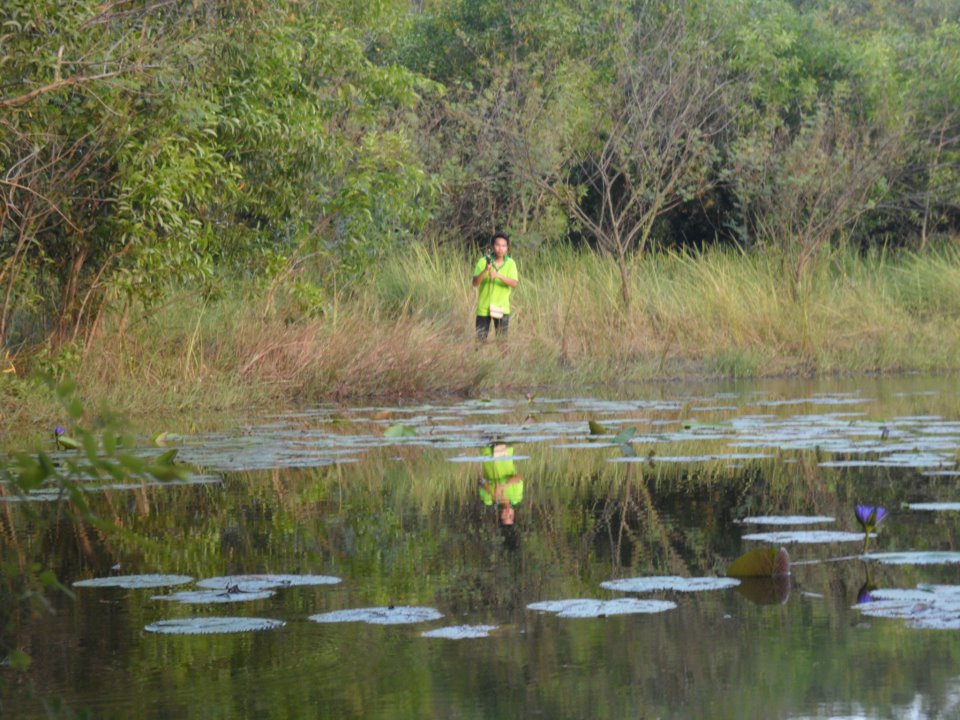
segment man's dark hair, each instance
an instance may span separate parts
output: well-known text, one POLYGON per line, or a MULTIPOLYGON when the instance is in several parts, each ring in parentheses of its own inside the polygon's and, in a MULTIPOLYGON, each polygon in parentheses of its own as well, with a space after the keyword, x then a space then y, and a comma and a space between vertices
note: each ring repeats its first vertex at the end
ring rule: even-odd
POLYGON ((509 248, 510 238, 506 233, 502 232, 495 232, 491 238, 491 245, 499 238, 503 238, 507 243, 509 248))

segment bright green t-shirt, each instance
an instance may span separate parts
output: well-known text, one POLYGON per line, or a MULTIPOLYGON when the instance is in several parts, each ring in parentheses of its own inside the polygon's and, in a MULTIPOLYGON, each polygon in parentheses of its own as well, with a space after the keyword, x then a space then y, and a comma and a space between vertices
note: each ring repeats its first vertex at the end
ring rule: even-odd
POLYGON ((488 456, 492 459, 482 464, 483 475, 489 486, 489 491, 481 485, 479 489, 479 496, 486 506, 492 505, 494 500, 493 494, 499 485, 504 485, 503 496, 512 505, 516 505, 522 501, 523 495, 523 481, 508 483, 517 473, 513 457, 514 452, 512 447, 505 447, 496 454, 491 447, 481 449, 481 455, 488 456))
MULTIPOLYGON (((503 308, 506 315, 510 313, 509 299, 512 288, 500 279, 491 280, 485 276, 479 286, 479 292, 476 312, 476 316, 488 316, 490 304, 497 305, 503 308)), ((513 280, 519 279, 515 261, 507 255, 502 266, 496 270, 504 276, 513 280)), ((473 274, 474 278, 486 269, 486 257, 482 257, 477 261, 473 274)))

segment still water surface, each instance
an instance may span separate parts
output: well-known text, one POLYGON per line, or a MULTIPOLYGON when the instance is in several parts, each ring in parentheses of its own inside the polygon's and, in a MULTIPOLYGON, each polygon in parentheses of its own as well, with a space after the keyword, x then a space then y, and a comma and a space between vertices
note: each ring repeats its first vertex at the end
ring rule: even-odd
POLYGON ((162 587, 72 587, 76 598, 54 597, 54 613, 21 617, 14 642, 34 659, 26 681, 4 672, 0 714, 12 718, 87 712, 92 717, 207 718, 481 718, 941 718, 960 717, 960 466, 960 399, 954 379, 919 377, 689 386, 671 384, 562 397, 506 397, 394 407, 316 408, 226 425, 221 433, 181 437, 180 457, 201 469, 193 484, 122 489, 94 487, 88 497, 95 511, 129 531, 120 537, 75 524, 42 494, 29 504, 38 516, 25 520, 22 502, 0 502, 0 540, 53 569, 64 583, 125 575, 172 574, 162 587), (762 545, 785 546, 794 560, 790 582, 716 582, 738 555, 762 545), (890 511, 866 550, 852 510, 858 501, 890 511), (165 634, 210 624, 230 631, 221 618, 273 621, 265 630, 211 634, 165 634), (344 611, 371 608, 366 621, 340 622, 344 611), (234 575, 288 575, 264 586, 234 575), (602 607, 548 603, 579 599, 617 602, 602 607), (608 581, 635 579, 632 593, 608 581), (591 437, 590 419, 609 432, 591 437))

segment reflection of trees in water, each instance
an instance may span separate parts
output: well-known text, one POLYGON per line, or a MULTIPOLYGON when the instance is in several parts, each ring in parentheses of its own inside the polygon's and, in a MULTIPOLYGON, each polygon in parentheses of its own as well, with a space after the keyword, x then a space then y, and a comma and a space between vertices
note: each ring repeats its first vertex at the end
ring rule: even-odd
MULTIPOLYGON (((0 516, 5 553, 24 562, 54 558, 56 573, 68 581, 80 575, 106 575, 118 559, 129 572, 174 570, 199 577, 235 572, 321 572, 341 576, 351 601, 366 604, 407 603, 437 605, 448 617, 502 625, 508 639, 521 628, 532 644, 516 652, 536 653, 529 682, 553 689, 536 702, 545 715, 590 714, 590 698, 631 686, 673 713, 706 716, 715 701, 695 689, 734 685, 753 672, 769 682, 768 714, 781 715, 777 694, 793 698, 806 683, 842 684, 857 672, 865 703, 897 702, 894 687, 944 688, 960 651, 939 637, 920 647, 895 642, 898 635, 870 636, 870 668, 856 668, 864 642, 847 610, 863 580, 859 569, 836 563, 805 567, 787 608, 750 606, 735 593, 711 597, 734 616, 729 622, 701 612, 701 597, 685 596, 679 608, 654 621, 614 620, 576 625, 556 633, 557 620, 528 613, 526 603, 544 598, 601 596, 599 582, 620 574, 720 574, 742 548, 734 520, 752 514, 822 514, 836 516, 842 527, 856 495, 869 486, 873 501, 896 507, 905 477, 925 492, 948 487, 949 478, 924 478, 895 469, 857 470, 819 468, 814 453, 799 453, 790 465, 775 457, 730 468, 723 462, 682 465, 662 463, 610 464, 602 453, 564 453, 534 449, 524 467, 525 497, 517 509, 515 537, 503 534, 492 511, 477 500, 476 470, 408 451, 399 462, 377 455, 353 467, 228 475, 222 486, 194 486, 99 493, 88 497, 95 514, 120 522, 126 533, 108 534, 59 514, 54 504, 35 505, 36 517, 28 521, 22 509, 7 505, 0 516), (605 667, 604 678, 571 677, 561 663, 605 667), (796 652, 830 639, 829 653, 796 652), (944 658, 938 670, 929 666, 931 646, 944 658), (803 589, 825 595, 817 601, 803 599, 803 589), (663 667, 684 667, 684 673, 666 676, 663 667)), ((50 686, 60 686, 81 657, 113 657, 131 673, 148 672, 154 660, 136 639, 151 605, 147 593, 79 593, 77 601, 56 601, 61 612, 53 617, 21 613, 13 641, 36 657, 35 677, 50 686)), ((459 678, 464 693, 480 693, 483 685, 512 687, 516 666, 480 659, 477 678, 459 678)), ((931 527, 954 543, 956 532, 938 516, 927 523, 902 523, 888 528, 900 546, 917 546, 931 527)), ((431 667, 436 647, 405 646, 404 664, 431 667)), ((378 673, 359 672, 353 681, 359 694, 376 695, 378 673)), ((907 570, 878 568, 877 583, 894 582, 907 570)), ((323 664, 323 649, 302 649, 305 666, 323 664)), ((238 640, 236 661, 250 662, 238 640)), ((189 666, 189 652, 169 660, 189 666)), ((301 593, 305 604, 320 602, 311 593, 301 593)))

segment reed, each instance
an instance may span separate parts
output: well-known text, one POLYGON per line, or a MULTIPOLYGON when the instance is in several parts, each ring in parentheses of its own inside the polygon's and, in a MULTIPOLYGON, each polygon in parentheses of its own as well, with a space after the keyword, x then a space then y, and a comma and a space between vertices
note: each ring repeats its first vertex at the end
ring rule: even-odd
MULTIPOLYGON (((510 340, 477 347, 473 338, 474 290, 470 283, 471 259, 452 249, 415 246, 389 260, 365 283, 331 297, 319 312, 304 313, 291 298, 268 304, 253 286, 240 286, 221 299, 201 301, 188 289, 176 291, 165 306, 134 313, 108 313, 85 344, 33 362, 77 377, 85 395, 122 411, 146 414, 190 410, 192 416, 265 404, 407 397, 431 394, 483 394, 495 389, 633 382, 652 378, 955 370, 960 347, 960 254, 953 245, 921 254, 838 251, 812 267, 800 288, 785 281, 782 263, 769 254, 722 249, 693 253, 662 252, 639 259, 633 269, 633 304, 625 309, 620 303, 619 278, 614 262, 590 252, 555 247, 527 256, 517 250, 522 285, 514 292, 510 340)), ((5 375, 0 390, 5 428, 51 411, 20 376, 5 375)), ((18 358, 19 367, 29 369, 31 358, 18 358)))

